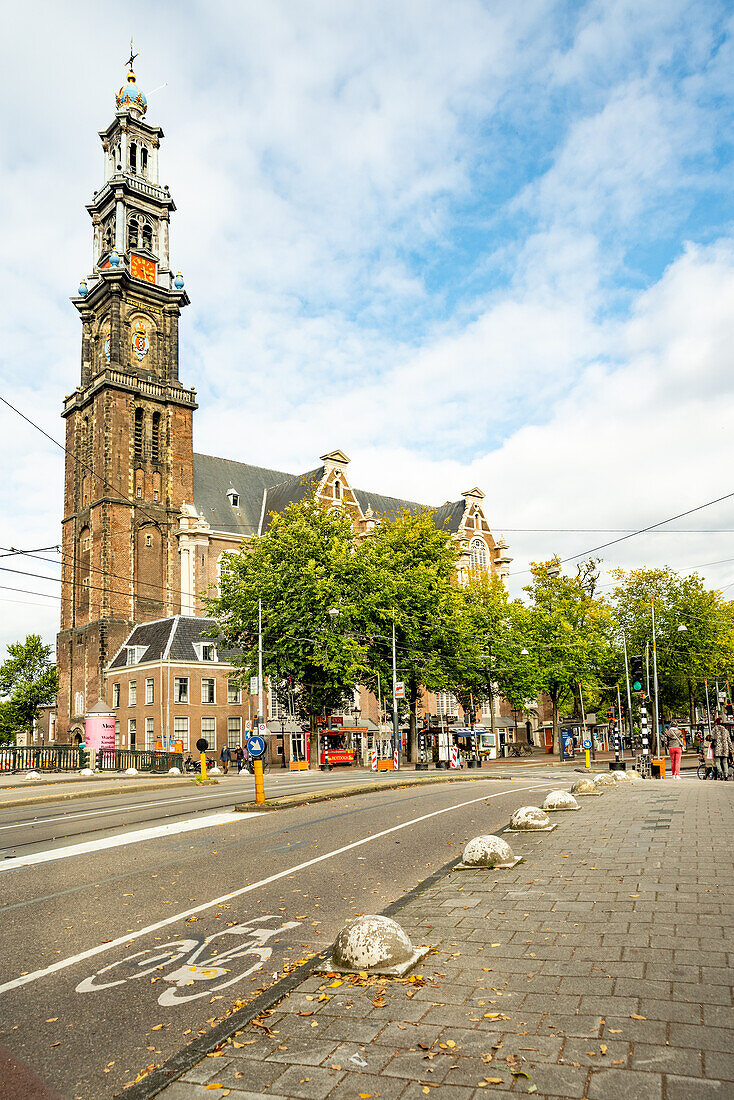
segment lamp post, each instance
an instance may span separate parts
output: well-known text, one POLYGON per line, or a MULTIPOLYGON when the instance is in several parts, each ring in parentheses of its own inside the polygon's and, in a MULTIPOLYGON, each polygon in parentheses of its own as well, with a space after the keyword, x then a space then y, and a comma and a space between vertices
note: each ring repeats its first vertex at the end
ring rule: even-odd
POLYGON ((655 619, 655 598, 651 596, 652 624, 653 660, 654 690, 655 694, 654 706, 655 720, 655 736, 656 754, 659 759, 660 755, 659 714, 658 687, 657 662, 656 640, 655 619))

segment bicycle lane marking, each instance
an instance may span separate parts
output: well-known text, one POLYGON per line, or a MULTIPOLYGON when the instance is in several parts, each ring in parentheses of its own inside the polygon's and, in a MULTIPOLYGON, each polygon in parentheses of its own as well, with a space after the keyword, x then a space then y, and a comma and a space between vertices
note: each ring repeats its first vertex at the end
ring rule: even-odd
POLYGON ((258 816, 257 812, 247 813, 226 812, 209 815, 190 820, 180 821, 128 832, 22 856, 13 857, 0 862, 0 873, 67 858, 122 846, 164 836, 174 836, 178 834, 233 823, 245 818, 258 816))
POLYGON ((279 872, 241 888, 154 923, 144 928, 111 940, 54 963, 49 966, 0 984, 0 995, 63 970, 85 960, 124 945, 128 945, 148 934, 170 926, 180 921, 280 880, 320 863, 360 847, 373 841, 421 822, 467 806, 497 798, 529 791, 548 788, 548 782, 525 787, 512 788, 508 790, 478 797, 422 815, 373 834, 279 872))

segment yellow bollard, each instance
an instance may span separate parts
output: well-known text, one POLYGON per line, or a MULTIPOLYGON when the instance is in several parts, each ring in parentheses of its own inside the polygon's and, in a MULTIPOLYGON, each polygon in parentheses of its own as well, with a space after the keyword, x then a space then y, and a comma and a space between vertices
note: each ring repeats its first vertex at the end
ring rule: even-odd
POLYGON ((201 759, 200 777, 202 781, 206 781, 207 777, 206 762, 206 757, 205 752, 201 752, 200 761, 201 759))
POLYGON ((585 752, 586 763, 585 765, 586 769, 590 769, 590 750, 587 749, 585 752))
POLYGON ((263 764, 261 758, 256 758, 254 762, 255 794, 256 804, 264 804, 265 800, 264 791, 264 781, 263 764))

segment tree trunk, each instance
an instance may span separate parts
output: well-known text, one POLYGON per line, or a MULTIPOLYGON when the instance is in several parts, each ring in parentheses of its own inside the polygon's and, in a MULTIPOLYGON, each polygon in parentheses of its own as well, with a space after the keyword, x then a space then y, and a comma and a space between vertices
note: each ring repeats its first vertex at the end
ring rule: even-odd
POLYGON ((318 733, 316 719, 316 715, 312 712, 309 716, 310 729, 309 734, 310 756, 310 762, 309 766, 310 770, 319 770, 318 733))
POLYGON ((553 748, 554 752, 558 753, 563 763, 563 749, 560 735, 558 717, 558 696, 556 691, 551 695, 552 709, 553 739, 553 748))
POLYGON ((695 727, 694 700, 693 685, 691 680, 689 678, 688 683, 689 709, 689 716, 692 737, 695 727))

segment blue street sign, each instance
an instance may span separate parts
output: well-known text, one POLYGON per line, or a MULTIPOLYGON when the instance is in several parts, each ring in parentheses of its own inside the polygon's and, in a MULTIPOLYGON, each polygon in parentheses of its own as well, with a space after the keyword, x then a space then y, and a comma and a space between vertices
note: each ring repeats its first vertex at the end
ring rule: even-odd
POLYGON ((583 741, 583 748, 586 750, 590 750, 592 746, 592 743, 590 738, 584 738, 583 741))
POLYGON ((247 748, 251 757, 255 758, 259 758, 264 755, 266 746, 263 738, 258 735, 253 735, 247 739, 247 748))

